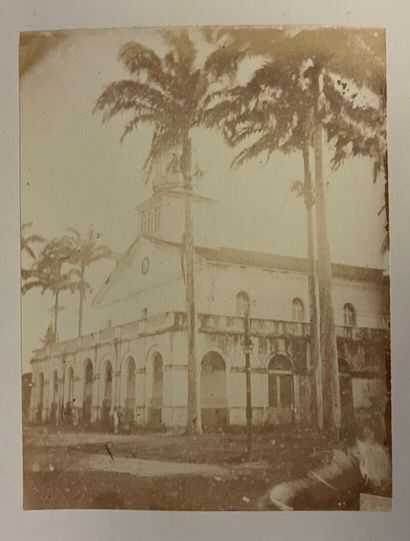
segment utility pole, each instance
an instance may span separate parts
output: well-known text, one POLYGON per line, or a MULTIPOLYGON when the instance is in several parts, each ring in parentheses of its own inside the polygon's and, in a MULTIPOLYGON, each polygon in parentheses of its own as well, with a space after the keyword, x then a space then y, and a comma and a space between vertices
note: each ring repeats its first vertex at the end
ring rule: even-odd
POLYGON ((249 462, 252 458, 252 412, 251 389, 251 375, 250 356, 252 349, 252 343, 250 339, 249 318, 249 304, 245 307, 244 330, 244 342, 243 347, 245 355, 246 386, 246 411, 247 433, 247 454, 249 462))

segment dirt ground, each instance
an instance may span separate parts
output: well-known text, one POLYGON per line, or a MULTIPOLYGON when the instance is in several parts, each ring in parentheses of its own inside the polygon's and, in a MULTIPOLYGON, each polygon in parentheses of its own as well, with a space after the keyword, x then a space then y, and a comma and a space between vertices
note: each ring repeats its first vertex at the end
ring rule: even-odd
MULTIPOLYGON (((63 429, 32 427, 24 430, 24 508, 30 509, 93 508, 176 510, 260 510, 268 508, 260 503, 272 485, 302 475, 308 457, 314 451, 329 444, 312 431, 279 429, 273 431, 254 434, 251 462, 246 453, 246 437, 244 432, 206 434, 197 438, 168 433, 114 434, 99 432, 88 433, 63 429)), ((342 508, 357 509, 357 502, 350 502, 342 508)), ((305 502, 304 509, 312 508, 310 502, 305 502)), ((329 508, 341 509, 333 503, 329 503, 329 508)))

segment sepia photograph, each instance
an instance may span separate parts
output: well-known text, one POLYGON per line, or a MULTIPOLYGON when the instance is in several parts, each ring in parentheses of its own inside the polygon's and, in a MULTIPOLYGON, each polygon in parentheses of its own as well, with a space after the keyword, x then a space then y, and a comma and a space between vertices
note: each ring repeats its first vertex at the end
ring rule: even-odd
POLYGON ((392 511, 392 471, 389 228, 387 125, 386 33, 383 28, 300 26, 208 26, 39 31, 21 32, 19 50, 21 226, 21 264, 23 487, 23 509, 98 509, 198 511, 392 511))

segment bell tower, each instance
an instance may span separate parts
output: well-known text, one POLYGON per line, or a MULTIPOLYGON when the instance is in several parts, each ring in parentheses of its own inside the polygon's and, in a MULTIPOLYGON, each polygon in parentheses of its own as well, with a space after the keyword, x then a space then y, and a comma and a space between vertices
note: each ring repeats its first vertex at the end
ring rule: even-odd
MULTIPOLYGON (((180 169, 180 149, 176 147, 166 153, 153 169, 152 174, 152 181, 153 193, 150 198, 136 207, 138 235, 155 238, 169 242, 182 243, 184 228, 184 202, 183 179, 180 169)), ((215 235, 215 222, 217 202, 212 199, 199 195, 194 188, 194 192, 190 196, 192 200, 192 210, 194 234, 194 243, 198 246, 217 246, 215 235)))

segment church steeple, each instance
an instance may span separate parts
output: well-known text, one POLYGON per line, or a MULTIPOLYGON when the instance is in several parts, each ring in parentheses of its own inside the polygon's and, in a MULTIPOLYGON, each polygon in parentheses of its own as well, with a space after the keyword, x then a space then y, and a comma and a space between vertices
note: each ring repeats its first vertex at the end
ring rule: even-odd
MULTIPOLYGON (((153 237, 163 240, 178 243, 182 242, 184 229, 184 202, 183 179, 180 168, 181 151, 179 147, 174 147, 168 151, 154 167, 152 173, 152 183, 153 193, 151 197, 136 208, 137 214, 138 234, 149 237, 153 237)), ((194 238, 195 244, 205 246, 215 245, 216 240, 214 236, 215 226, 215 213, 216 201, 194 193, 191 195, 193 204, 194 238)))
POLYGON ((183 179, 180 168, 181 148, 177 145, 164 154, 153 167, 152 176, 152 185, 154 193, 155 193, 161 190, 165 190, 182 189, 183 185, 183 179))

